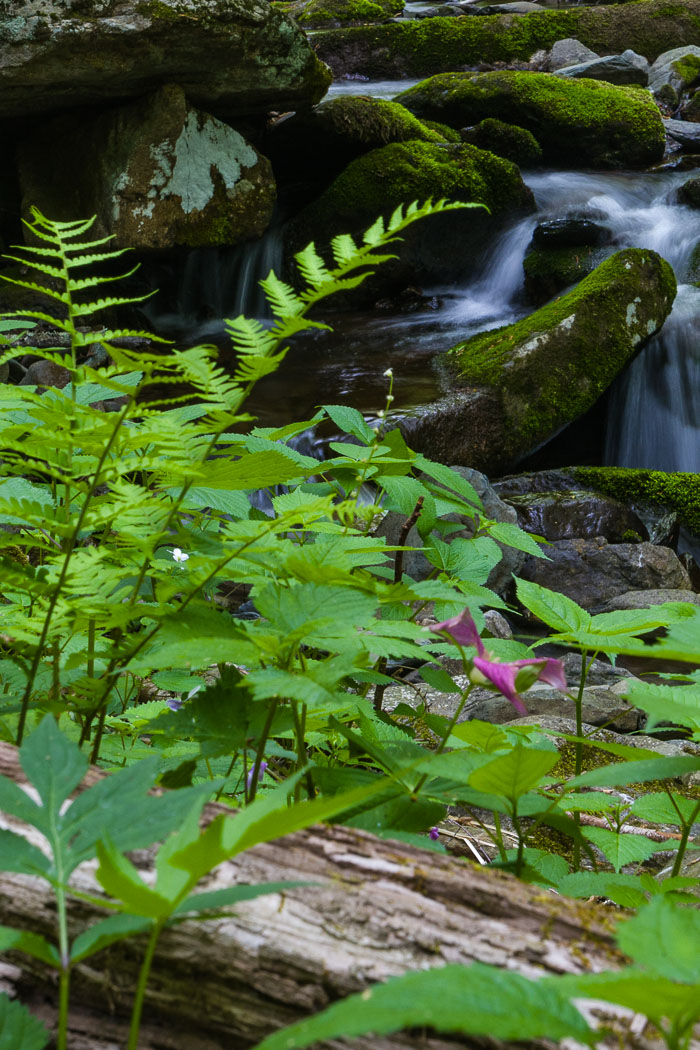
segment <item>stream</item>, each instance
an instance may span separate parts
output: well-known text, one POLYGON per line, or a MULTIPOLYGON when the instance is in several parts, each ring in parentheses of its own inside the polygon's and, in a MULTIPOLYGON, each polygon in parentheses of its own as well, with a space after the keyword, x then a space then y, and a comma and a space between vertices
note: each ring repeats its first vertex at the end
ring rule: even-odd
MULTIPOLYGON (((277 425, 311 416, 318 404, 338 402, 355 405, 371 420, 383 406, 388 383, 383 374, 390 366, 395 373, 394 410, 398 417, 410 416, 441 393, 434 361, 437 355, 476 332, 511 323, 535 309, 525 301, 522 263, 537 223, 570 215, 592 218, 614 234, 609 253, 631 246, 655 249, 673 266, 680 286, 674 307, 661 332, 642 351, 609 391, 604 461, 611 465, 700 472, 700 290, 689 282, 692 252, 700 242, 700 212, 674 203, 675 191, 689 176, 687 171, 617 172, 537 171, 523 173, 536 198, 537 212, 517 222, 493 241, 476 276, 466 286, 426 289, 418 310, 397 314, 384 309, 329 317, 335 332, 299 338, 280 372, 259 384, 250 408, 262 425, 277 425)), ((193 250, 177 278, 175 314, 158 313, 157 298, 149 319, 159 330, 173 332, 180 339, 214 342, 222 348, 222 359, 226 361, 227 343, 221 319, 243 313, 264 318, 264 300, 257 283, 272 267, 279 271, 282 251, 279 230, 272 229, 262 240, 241 250, 193 250)), ((388 99, 414 82, 345 80, 333 85, 328 97, 361 93, 388 99)))

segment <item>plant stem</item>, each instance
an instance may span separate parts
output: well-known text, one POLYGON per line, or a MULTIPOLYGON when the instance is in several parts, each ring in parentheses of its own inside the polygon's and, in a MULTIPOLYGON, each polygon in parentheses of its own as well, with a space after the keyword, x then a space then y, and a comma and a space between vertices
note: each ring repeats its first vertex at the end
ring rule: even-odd
MULTIPOLYGON (((576 733, 577 739, 575 746, 575 776, 579 776, 582 772, 583 762, 583 744, 581 740, 583 733, 582 707, 585 684, 588 672, 596 654, 593 655, 587 664, 586 657, 586 651, 581 650, 581 669, 579 686, 575 700, 576 733)), ((581 856, 581 848, 578 836, 580 825, 580 811, 575 811, 573 820, 577 830, 577 836, 574 841, 573 856, 573 863, 574 871, 580 870, 581 856)))
MULTIPOLYGON (((463 692, 454 714, 434 754, 438 755, 442 753, 462 712, 468 698, 473 688, 473 684, 470 682, 463 692)), ((430 774, 426 772, 421 777, 413 790, 413 794, 417 794, 420 790, 430 774)))
POLYGON ((59 950, 60 960, 59 983, 59 1009, 56 1042, 56 1050, 67 1050, 68 1013, 70 984, 70 956, 68 938, 66 904, 66 895, 63 886, 59 885, 56 889, 57 912, 59 932, 59 950))
POLYGON ((275 699, 270 705, 258 746, 252 772, 250 793, 246 792, 247 797, 245 802, 249 803, 254 800, 259 780, 261 764, 263 760, 266 746, 277 709, 279 703, 279 699, 275 699))
POLYGON ((143 1005, 156 945, 164 924, 162 920, 154 923, 140 971, 133 1006, 127 1050, 137 1050, 143 1005))
POLYGON ((681 837, 671 873, 671 878, 679 875, 681 868, 683 858, 686 851, 689 837, 692 827, 700 813, 700 802, 698 802, 695 807, 690 817, 681 824, 681 837))

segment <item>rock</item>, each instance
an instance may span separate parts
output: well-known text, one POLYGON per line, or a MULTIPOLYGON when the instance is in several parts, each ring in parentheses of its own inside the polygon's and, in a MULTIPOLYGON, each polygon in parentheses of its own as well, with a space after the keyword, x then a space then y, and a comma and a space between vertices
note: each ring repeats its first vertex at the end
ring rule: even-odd
POLYGON ((460 134, 462 141, 466 142, 511 161, 521 167, 532 167, 541 162, 542 150, 533 135, 525 129, 493 119, 486 119, 473 127, 461 129, 460 134))
MULTIPOLYGON (((612 665, 600 659, 595 659, 589 663, 586 657, 588 666, 586 681, 586 686, 606 686, 610 688, 615 687, 622 681, 635 677, 631 672, 622 667, 612 665)), ((579 687, 581 673, 581 657, 579 653, 568 652, 561 659, 563 664, 567 682, 572 690, 579 687)))
POLYGON ((664 119, 663 124, 666 132, 672 139, 680 144, 685 151, 694 152, 700 152, 700 125, 696 122, 672 119, 664 119))
POLYGON ((25 212, 33 203, 52 218, 66 220, 83 213, 96 213, 95 236, 115 235, 115 247, 165 249, 178 245, 197 246, 232 245, 260 236, 269 223, 277 194, 270 164, 234 128, 188 106, 181 86, 169 84, 142 101, 78 122, 70 114, 58 117, 23 142, 18 153, 25 212), (52 156, 50 179, 46 177, 46 155, 52 156))
POLYGON ((431 142, 445 142, 444 134, 426 126, 399 104, 382 99, 359 96, 341 96, 322 103, 313 109, 290 115, 276 122, 270 130, 265 145, 265 151, 272 163, 276 177, 287 186, 294 185, 296 201, 304 205, 321 193, 352 161, 370 151, 392 142, 419 140, 431 142))
POLYGON ((650 64, 647 58, 631 49, 627 49, 621 53, 620 57, 635 65, 639 68, 648 72, 650 68, 650 64))
POLYGON ((680 203, 696 209, 700 208, 700 176, 695 176, 684 183, 677 191, 677 198, 680 203))
POLYGON ((684 121, 696 123, 700 121, 700 91, 695 91, 691 96, 687 103, 681 108, 679 116, 684 121))
POLYGON ((30 364, 19 385, 35 386, 42 388, 54 387, 61 389, 70 381, 70 373, 68 369, 54 362, 42 359, 30 364))
POLYGON ((553 72, 562 68, 597 59, 599 55, 574 38, 568 37, 556 41, 549 52, 543 66, 544 71, 553 72))
POLYGON ((483 209, 453 211, 422 220, 403 233, 400 258, 384 266, 358 290, 371 302, 405 286, 454 281, 470 273, 501 218, 534 208, 532 193, 524 184, 514 164, 472 146, 414 141, 390 144, 354 160, 316 202, 308 206, 286 227, 287 246, 295 250, 313 240, 319 245, 327 244, 336 233, 362 233, 381 214, 388 217, 399 204, 433 197, 487 204, 490 214, 483 209))
POLYGON ((552 164, 572 164, 598 168, 645 167, 662 158, 665 140, 661 116, 650 94, 628 87, 619 87, 595 81, 562 79, 551 75, 529 72, 499 71, 486 73, 456 73, 434 76, 401 93, 395 99, 421 118, 437 120, 459 127, 491 117, 526 128, 534 135, 542 148, 545 160, 552 164))
MULTIPOLYGON (((658 754, 668 756, 676 756, 685 754, 700 755, 700 744, 685 740, 661 740, 656 737, 639 733, 627 736, 608 729, 601 729, 584 722, 583 729, 584 736, 607 743, 620 744, 654 751, 658 754)), ((527 715, 512 721, 511 726, 539 725, 551 734, 560 752, 571 754, 573 745, 565 739, 566 735, 576 735, 576 728, 574 719, 558 716, 548 716, 540 718, 534 715, 527 715), (557 740, 557 733, 561 735, 557 740)), ((600 751, 593 751, 593 755, 597 756, 597 764, 604 765, 610 762, 610 755, 600 751)), ((686 783, 691 783, 695 773, 685 774, 680 778, 686 783)), ((635 794, 631 785, 624 785, 624 793, 635 794)), ((641 794, 649 788, 644 786, 637 794, 641 794)), ((584 759, 584 769, 591 768, 584 759)))
POLYGON ((404 9, 404 0, 302 0, 286 6, 286 12, 306 29, 311 29, 358 25, 385 21, 402 13, 404 9))
MULTIPOLYGON (((352 30, 322 31, 314 37, 313 43, 318 55, 331 65, 336 76, 357 71, 373 78, 404 77, 422 77, 485 63, 527 61, 540 50, 551 48, 554 41, 574 37, 597 54, 618 54, 628 48, 651 60, 667 49, 697 44, 700 0, 645 0, 644 5, 629 3, 612 4, 603 10, 598 6, 577 6, 514 17, 509 15, 417 21, 401 20, 401 24, 361 27, 352 30)), ((570 58, 563 65, 592 57, 570 58)))
POLYGON ((513 635, 512 629, 504 615, 497 610, 489 609, 484 612, 485 629, 491 637, 503 639, 512 639, 513 635))
POLYGON ((607 56, 574 65, 563 67, 556 70, 555 75, 559 77, 579 79, 586 78, 603 81, 616 85, 635 85, 646 87, 649 79, 649 73, 644 69, 620 56, 607 56))
POLYGON ((590 246, 595 247, 607 244, 612 240, 611 230, 587 219, 579 218, 564 218, 562 219, 548 220, 538 224, 533 233, 532 246, 539 249, 560 248, 571 248, 583 246, 590 246))
POLYGON ((624 611, 649 608, 656 605, 660 605, 669 602, 680 602, 700 606, 700 595, 684 589, 667 589, 636 590, 627 592, 617 595, 605 603, 597 612, 611 612, 620 610, 624 611))
MULTIPOLYGON (((636 733, 640 723, 640 712, 606 685, 584 688, 582 702, 584 723, 594 726, 605 726, 619 733, 636 733)), ((465 706, 463 721, 476 719, 494 724, 520 723, 520 715, 506 698, 496 693, 478 689, 471 694, 465 706)), ((567 717, 573 714, 574 707, 573 700, 554 689, 536 684, 522 697, 530 717, 540 719, 552 716, 567 717)))
POLYGON ((592 272, 604 260, 605 252, 591 247, 576 247, 529 251, 523 261, 525 280, 525 290, 529 301, 535 305, 542 305, 592 272))
POLYGON ((588 610, 599 609, 616 596, 631 591, 651 590, 666 588, 691 591, 688 574, 672 550, 647 543, 608 544, 601 536, 594 540, 568 539, 555 541, 547 550, 549 562, 529 557, 521 572, 521 577, 564 594, 588 610))
POLYGON ((661 54, 650 67, 648 84, 650 89, 659 100, 674 107, 678 104, 682 92, 694 84, 700 77, 700 47, 691 44, 674 48, 661 54))
POLYGON ((574 538, 594 539, 602 535, 609 543, 636 542, 648 539, 647 529, 636 514, 621 502, 587 491, 568 491, 570 492, 540 493, 507 497, 507 502, 516 509, 519 527, 541 536, 550 541, 574 538))
MULTIPOLYGON (((682 525, 695 535, 700 535, 700 475, 692 473, 668 473, 643 469, 608 467, 577 467, 572 469, 572 474, 578 484, 611 495, 632 507, 646 524, 651 536, 653 528, 663 532, 668 530, 669 522, 664 520, 670 510, 676 514, 682 525), (652 519, 647 512, 650 506, 654 512, 652 519)), ((671 529, 675 531, 674 523, 670 523, 671 529)))
POLYGON ((433 404, 424 406, 402 425, 410 445, 441 461, 469 463, 491 475, 503 473, 565 425, 586 411, 648 338, 661 327, 675 297, 675 278, 667 263, 650 250, 625 249, 604 262, 572 291, 516 324, 480 334, 455 347, 446 359, 444 387, 451 392, 433 404))
MULTIPOLYGON (((485 517, 493 521, 515 524, 518 520, 516 511, 500 499, 492 488, 486 476, 477 471, 463 467, 452 467, 473 486, 481 500, 485 517)), ((505 593, 511 586, 513 576, 519 573, 525 561, 526 554, 512 547, 501 544, 502 558, 483 582, 498 593, 505 593)), ((434 567, 420 550, 406 552, 404 556, 404 571, 415 580, 427 579, 434 572, 434 567)), ((391 511, 383 518, 376 531, 377 536, 385 537, 389 545, 397 544, 405 521, 405 516, 391 511)), ((479 526, 479 514, 473 519, 455 514, 448 514, 443 520, 461 524, 462 528, 449 534, 445 539, 449 544, 456 539, 472 539, 479 526)), ((422 542, 416 526, 408 534, 406 542, 408 546, 420 547, 422 542)), ((513 635, 502 632, 509 630, 507 622, 502 617, 494 622, 501 633, 490 632, 497 637, 508 637, 513 635)))
POLYGON ((489 15, 511 14, 520 15, 529 14, 545 10, 542 5, 526 0, 512 0, 512 2, 494 5, 487 5, 484 12, 489 15))
POLYGON ((324 95, 332 76, 317 59, 300 28, 265 0, 104 0, 88 3, 81 0, 21 0, 0 6, 0 117, 19 117, 34 113, 48 113, 78 106, 95 106, 137 98, 170 81, 181 84, 189 101, 222 118, 313 104, 324 95))

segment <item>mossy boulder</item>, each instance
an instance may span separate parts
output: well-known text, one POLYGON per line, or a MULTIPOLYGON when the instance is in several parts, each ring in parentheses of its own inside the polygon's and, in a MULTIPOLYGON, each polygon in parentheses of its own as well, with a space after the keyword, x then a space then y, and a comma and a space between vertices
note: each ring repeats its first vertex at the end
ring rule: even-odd
POLYGON ((294 251, 313 239, 320 247, 340 232, 362 233, 380 214, 387 219, 399 204, 437 198, 487 206, 447 212, 420 221, 404 233, 398 259, 386 264, 366 283, 365 293, 376 298, 410 284, 457 281, 471 273, 490 237, 504 217, 533 210, 535 201, 514 164, 471 146, 415 141, 392 143, 354 160, 320 197, 300 213, 287 229, 287 243, 294 251))
POLYGON ((700 79, 700 47, 693 45, 687 45, 669 50, 658 57, 649 70, 649 88, 660 101, 672 107, 678 106, 682 93, 700 79))
POLYGON ((589 80, 565 80, 551 74, 510 71, 483 73, 447 73, 434 76, 401 93, 396 99, 419 117, 442 121, 453 126, 471 125, 489 117, 523 127, 532 133, 542 148, 545 160, 550 163, 600 168, 645 167, 661 159, 665 145, 664 128, 660 114, 651 96, 646 92, 589 80))
POLYGON ((570 470, 578 483, 615 498, 630 505, 648 504, 671 508, 677 513, 682 524, 696 535, 700 536, 700 474, 690 473, 668 473, 654 470, 613 467, 575 467, 570 470))
POLYGON ((569 293, 516 324, 480 334, 455 347, 446 360, 445 397, 420 411, 407 427, 412 445, 445 462, 468 463, 489 474, 502 474, 512 469, 522 458, 590 408, 642 345, 658 331, 671 309, 677 287, 672 268, 653 251, 627 248, 605 261, 569 293))
POLYGON ((170 81, 182 84, 190 101, 223 119, 314 104, 324 96, 331 79, 328 69, 317 59, 301 28, 266 0, 41 0, 21 0, 0 5, 0 117, 20 117, 78 107, 120 103, 143 95, 170 81))
POLYGON ((492 118, 487 118, 474 126, 462 129, 461 134, 462 140, 513 162, 520 167, 534 167, 542 161, 542 149, 532 133, 523 128, 492 118))
POLYGON ((593 271, 603 258, 603 253, 600 249, 588 246, 542 249, 534 249, 525 256, 523 263, 526 293, 529 301, 536 305, 543 304, 565 289, 581 280, 593 271))
POLYGON ((401 14, 404 7, 404 0, 301 0, 301 2, 287 5, 287 11, 304 29, 312 29, 380 23, 401 14))
POLYGON ((269 224, 277 195, 270 163, 232 127, 189 106, 179 85, 170 84, 133 105, 113 109, 79 124, 69 115, 58 117, 23 142, 18 153, 24 212, 33 204, 55 219, 68 220, 78 215, 96 214, 95 232, 98 236, 115 235, 115 246, 145 249, 231 245, 260 236, 269 224), (46 156, 53 158, 48 172, 46 156))
POLYGON ((322 192, 352 161, 372 150, 394 142, 412 141, 445 142, 445 136, 439 131, 430 129, 404 107, 392 101, 361 96, 342 96, 322 103, 312 110, 300 112, 279 120, 270 130, 264 148, 273 165, 276 177, 285 186, 299 206, 307 203, 322 192))
POLYGON ((510 62, 529 59, 537 50, 549 50, 557 40, 573 37, 598 54, 618 54, 630 49, 652 61, 663 52, 676 47, 697 44, 700 25, 700 0, 639 0, 639 2, 572 8, 530 14, 412 20, 394 24, 321 32, 314 36, 313 45, 318 55, 332 67, 335 77, 354 72, 373 77, 412 77, 459 69, 480 63, 510 62))
POLYGON ((695 209, 700 209, 700 176, 694 176, 686 181, 677 191, 677 198, 680 203, 695 209))

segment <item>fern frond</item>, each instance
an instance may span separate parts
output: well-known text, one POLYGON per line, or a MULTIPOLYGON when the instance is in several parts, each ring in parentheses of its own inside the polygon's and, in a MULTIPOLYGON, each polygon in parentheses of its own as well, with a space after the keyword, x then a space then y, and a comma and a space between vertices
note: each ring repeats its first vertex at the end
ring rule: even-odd
POLYGON ((137 264, 128 272, 112 276, 100 276, 75 280, 70 277, 69 286, 71 292, 78 292, 88 288, 98 286, 107 283, 127 279, 139 270, 141 264, 137 264))
POLYGON ((364 234, 363 239, 364 243, 368 245, 375 245, 381 243, 386 234, 384 222, 383 218, 380 216, 364 234))
MULTIPOLYGON (((8 255, 4 255, 3 258, 18 263, 18 264, 31 267, 31 269, 39 271, 57 280, 62 280, 66 277, 65 269, 52 266, 45 263, 34 262, 17 256, 8 255)), ((0 272, 0 277, 4 280, 9 281, 10 279, 0 272)))
POLYGON ((332 239, 331 244, 334 260, 337 265, 341 265, 352 259, 356 254, 358 249, 354 239, 351 235, 346 234, 336 236, 332 239))
POLYGON ((296 294, 291 286, 280 280, 271 270, 268 277, 259 283, 265 294, 268 302, 275 316, 296 316, 304 310, 304 303, 296 294))
MULTIPOLYGON (((82 255, 73 257, 69 259, 70 270, 77 268, 101 262, 115 259, 129 252, 132 249, 126 248, 106 252, 82 255)), ((79 245, 69 246, 71 251, 88 247, 90 246, 84 243, 79 245)))
POLYGON ((268 328, 264 327, 259 321, 241 315, 234 319, 226 320, 225 325, 227 331, 232 340, 234 347, 239 354, 259 354, 263 355, 269 352, 274 348, 276 340, 268 328))
POLYGON ((22 287, 28 290, 38 292, 64 304, 68 303, 68 298, 66 293, 57 291, 43 285, 21 279, 10 278, 3 275, 3 280, 16 286, 22 287))
POLYGON ((71 328, 67 323, 51 315, 36 310, 26 309, 11 311, 0 315, 5 318, 20 318, 24 317, 45 322, 53 327, 58 328, 66 332, 70 332, 71 328))
POLYGON ((332 276, 323 260, 317 251, 313 241, 305 249, 294 256, 300 272, 305 280, 312 288, 317 289, 323 285, 332 282, 332 276))
POLYGON ((155 289, 150 293, 133 297, 110 297, 83 304, 73 304, 73 311, 75 317, 87 316, 105 309, 120 306, 128 305, 134 303, 140 303, 156 294, 155 289))

